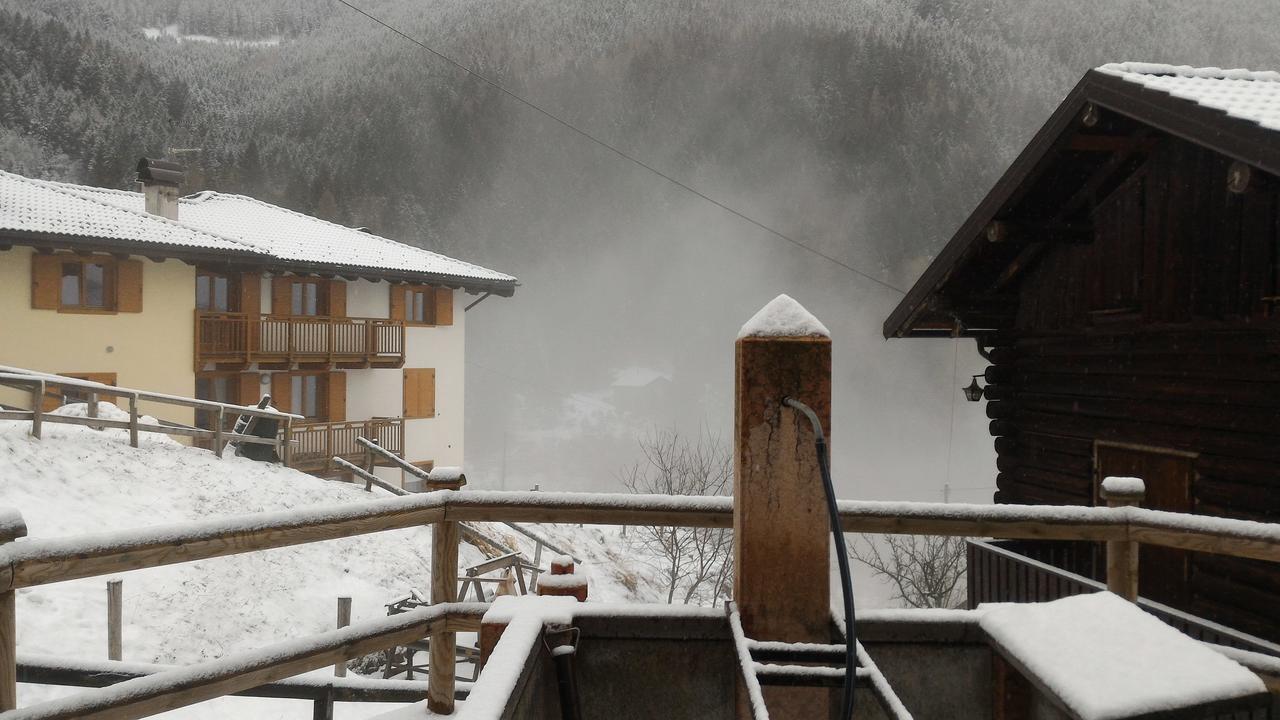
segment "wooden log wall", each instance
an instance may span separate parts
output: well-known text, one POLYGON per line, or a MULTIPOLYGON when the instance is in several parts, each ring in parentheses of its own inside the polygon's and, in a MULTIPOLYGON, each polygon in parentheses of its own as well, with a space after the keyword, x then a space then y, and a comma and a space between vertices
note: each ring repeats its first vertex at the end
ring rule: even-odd
MULTIPOLYGON (((1093 210, 1094 243, 1052 247, 1021 284, 1016 328, 998 338, 991 355, 987 409, 998 457, 997 502, 1037 504, 1094 504, 1097 484, 1095 449, 1098 441, 1153 447, 1194 455, 1190 505, 1195 513, 1272 522, 1280 521, 1280 303, 1280 183, 1254 170, 1250 186, 1243 194, 1229 191, 1226 180, 1231 160, 1185 142, 1167 138, 1145 166, 1093 210)), ((1192 554, 1190 561, 1186 610, 1272 640, 1280 640, 1280 564, 1192 554)))

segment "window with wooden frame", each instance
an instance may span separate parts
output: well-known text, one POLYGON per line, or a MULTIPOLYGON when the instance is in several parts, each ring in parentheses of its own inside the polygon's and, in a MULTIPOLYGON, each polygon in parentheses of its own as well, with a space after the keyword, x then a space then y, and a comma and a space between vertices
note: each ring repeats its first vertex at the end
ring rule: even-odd
POLYGON ((291 372, 273 374, 271 383, 273 404, 278 410, 304 416, 308 422, 340 422, 345 420, 346 385, 344 372, 291 372))
POLYGON ((452 325, 453 315, 453 289, 423 285, 392 284, 390 288, 390 319, 404 321, 407 325, 441 326, 452 325))
MULTIPOLYGON (((42 411, 51 411, 66 404, 77 403, 88 403, 92 391, 81 388, 47 383, 42 403, 42 411)), ((117 373, 95 372, 65 372, 60 374, 66 377, 100 383, 113 386, 117 385, 117 373)), ((99 401, 115 402, 116 396, 99 392, 98 397, 99 401)))
POLYGON ((211 312, 239 312, 241 296, 240 289, 240 276, 205 270, 198 270, 196 280, 196 309, 211 312))
MULTIPOLYGON (((197 374, 195 387, 197 399, 240 405, 256 405, 263 392, 260 373, 252 372, 212 372, 197 374)), ((203 409, 196 409, 196 426, 205 429, 213 429, 217 411, 203 409)), ((238 416, 234 414, 224 414, 224 429, 230 430, 238 416)))
POLYGON ((120 260, 108 255, 79 255, 68 253, 36 254, 32 256, 32 308, 76 313, 142 312, 142 266, 139 260, 120 260))
POLYGON ((436 374, 435 369, 403 369, 404 393, 404 415, 405 419, 422 418, 432 418, 436 416, 435 392, 436 374))
POLYGON ((272 278, 272 294, 271 311, 274 316, 303 316, 346 317, 346 284, 343 280, 295 276, 280 276, 272 278))

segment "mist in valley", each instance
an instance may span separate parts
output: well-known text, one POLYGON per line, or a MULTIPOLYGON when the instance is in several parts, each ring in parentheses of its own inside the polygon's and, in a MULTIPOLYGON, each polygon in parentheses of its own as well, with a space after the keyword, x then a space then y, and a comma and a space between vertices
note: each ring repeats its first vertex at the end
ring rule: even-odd
POLYGON ((522 281, 513 299, 489 298, 467 312, 467 472, 473 488, 619 491, 619 469, 638 461, 640 439, 665 429, 732 442, 733 343, 740 325, 779 292, 794 296, 829 327, 834 341, 833 469, 842 498, 990 502, 995 482, 994 456, 982 404, 965 402, 960 389, 985 367, 971 340, 883 340, 881 323, 950 235, 1085 70, 1104 62, 1130 60, 1280 69, 1272 0, 1230 2, 871 0, 861 3, 689 1, 369 2, 357 4, 581 129, 857 272, 764 231, 517 102, 337 3, 292 1, 203 4, 131 0, 0 2, 8 16, 64 24, 68 45, 84 32, 98 62, 128 68, 129 86, 153 88, 151 102, 99 101, 93 88, 61 81, 53 60, 11 53, 0 69, 0 167, 33 175, 127 187, 136 155, 175 146, 203 149, 189 158, 196 186, 245 193, 514 274, 522 281), (181 36, 280 39, 277 44, 178 42, 181 36), (55 101, 33 97, 48 95, 97 110, 64 117, 55 101))

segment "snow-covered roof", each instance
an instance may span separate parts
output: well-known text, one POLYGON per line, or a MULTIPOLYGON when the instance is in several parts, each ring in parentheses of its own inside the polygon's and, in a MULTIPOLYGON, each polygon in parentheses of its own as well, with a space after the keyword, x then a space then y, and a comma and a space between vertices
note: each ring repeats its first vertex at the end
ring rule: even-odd
POLYGON ((1096 68, 1098 72, 1119 77, 1127 81, 1208 107, 1224 111, 1230 116, 1255 122, 1264 128, 1280 131, 1280 72, 1208 67, 1200 68, 1140 62, 1108 63, 1096 68))
POLYGON ((1016 662, 1021 664, 1077 717, 1086 720, 1111 720, 1253 696, 1267 691, 1263 681, 1250 671, 1113 594, 1105 592, 1068 597, 1050 602, 983 606, 987 610, 980 619, 981 628, 1016 662))
POLYGON ((0 171, 0 229, 163 244, 180 247, 213 250, 239 250, 282 265, 321 265, 456 280, 464 286, 468 281, 513 286, 515 277, 361 230, 347 227, 241 195, 207 191, 179 199, 178 219, 170 220, 145 212, 144 196, 138 192, 36 180, 0 171))
POLYGON ((0 231, 7 231, 126 241, 178 248, 252 252, 252 248, 238 241, 227 238, 144 212, 140 198, 136 208, 108 202, 93 195, 73 191, 77 186, 38 180, 0 170, 0 231))

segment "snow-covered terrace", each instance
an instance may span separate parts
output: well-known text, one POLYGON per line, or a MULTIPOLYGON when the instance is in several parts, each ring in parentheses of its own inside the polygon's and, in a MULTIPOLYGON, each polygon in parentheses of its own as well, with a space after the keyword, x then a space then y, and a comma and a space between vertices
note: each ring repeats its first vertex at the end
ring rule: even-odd
MULTIPOLYGON (((443 490, 352 505, 301 509, 58 539, 25 539, 20 515, 0 510, 0 708, 15 708, 14 591, 44 584, 418 526, 432 526, 431 606, 186 667, 159 670, 104 688, 1 713, 0 719, 136 718, 277 682, 388 646, 432 637, 427 703, 394 712, 396 718, 455 712, 455 632, 480 631, 483 670, 457 715, 468 718, 557 717, 569 700, 555 700, 557 681, 580 688, 567 697, 591 709, 584 716, 648 717, 767 718, 776 702, 788 718, 804 707, 824 717, 844 676, 801 661, 773 665, 764 656, 827 657, 843 650, 843 619, 833 621, 826 587, 830 555, 825 526, 811 521, 823 501, 808 422, 783 408, 782 398, 804 398, 829 422, 829 339, 797 312, 764 315, 802 321, 794 333, 781 332, 772 320, 738 339, 738 469, 734 497, 715 497, 443 490), (734 528, 736 602, 729 610, 575 603, 566 598, 528 598, 529 603, 456 603, 460 521, 524 522, 734 528), (573 626, 584 641, 575 651, 546 641, 563 626, 573 626), (814 685, 818 694, 805 697, 772 685, 814 685), (749 689, 750 701, 736 707, 739 686, 749 689), (486 656, 486 633, 498 633, 486 656)), ((858 666, 848 679, 864 699, 854 717, 990 717, 1003 689, 1016 685, 1044 717, 1102 720, 1265 712, 1280 691, 1280 667, 1263 657, 1211 649, 1162 625, 1112 594, 1096 600, 1069 598, 1032 607, 986 606, 974 611, 904 611, 861 614, 856 621, 858 666), (1150 639, 1158 652, 1130 652, 1150 639), (1105 697, 1080 697, 1105 684, 1105 697)), ((1136 549, 1141 543, 1280 562, 1280 525, 1152 511, 1136 507, 1066 507, 839 501, 834 514, 844 532, 1104 541, 1115 562, 1108 562, 1108 587, 1131 598, 1136 591, 1136 549)))

